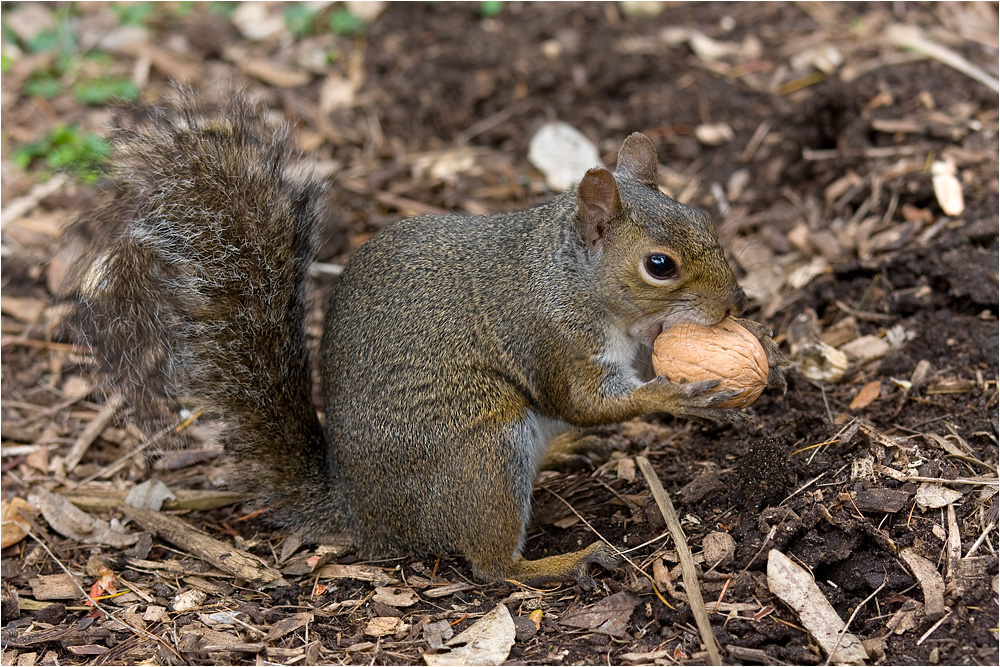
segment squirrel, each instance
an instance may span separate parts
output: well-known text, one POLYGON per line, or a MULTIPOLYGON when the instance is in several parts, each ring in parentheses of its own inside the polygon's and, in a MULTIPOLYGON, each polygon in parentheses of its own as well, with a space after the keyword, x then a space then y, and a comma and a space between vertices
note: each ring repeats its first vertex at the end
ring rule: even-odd
MULTIPOLYGON (((145 429, 162 428, 185 407, 222 420, 219 438, 236 465, 243 488, 271 508, 278 522, 309 537, 346 532, 361 557, 383 557, 414 552, 463 553, 480 581, 513 581, 532 586, 570 580, 591 588, 590 564, 614 569, 622 558, 612 546, 598 541, 578 551, 528 561, 522 554, 532 501, 532 484, 551 438, 570 428, 609 424, 656 412, 716 422, 739 420, 737 413, 717 406, 733 393, 712 391, 715 381, 683 383, 642 375, 639 362, 663 327, 685 320, 712 325, 742 312, 748 302, 719 245, 714 225, 705 213, 677 202, 659 190, 656 148, 639 132, 625 139, 614 170, 592 167, 573 189, 528 210, 484 216, 434 215, 403 219, 374 234, 348 261, 329 300, 320 347, 325 426, 314 408, 306 326, 306 288, 327 182, 310 174, 285 125, 270 124, 262 107, 237 96, 215 113, 201 112, 191 100, 142 109, 115 132, 117 197, 87 218, 104 228, 78 278, 76 320, 110 387, 122 394, 145 429)), ((769 386, 784 387, 779 351, 765 326, 743 322, 763 343, 772 363, 769 386)))

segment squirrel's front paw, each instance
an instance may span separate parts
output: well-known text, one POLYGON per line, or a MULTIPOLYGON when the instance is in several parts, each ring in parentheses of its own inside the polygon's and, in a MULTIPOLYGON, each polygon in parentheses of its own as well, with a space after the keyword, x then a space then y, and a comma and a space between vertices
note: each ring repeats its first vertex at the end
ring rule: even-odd
POLYGON ((719 407, 720 405, 741 394, 744 390, 717 390, 720 380, 709 380, 694 382, 674 382, 663 376, 659 376, 648 383, 661 397, 661 409, 677 416, 704 422, 737 424, 746 422, 750 419, 743 413, 731 408, 719 407))
POLYGON ((768 371, 767 388, 780 390, 783 395, 787 389, 787 383, 782 369, 790 366, 789 362, 772 337, 772 331, 762 324, 751 320, 739 318, 732 319, 755 336, 764 350, 768 361, 768 371))

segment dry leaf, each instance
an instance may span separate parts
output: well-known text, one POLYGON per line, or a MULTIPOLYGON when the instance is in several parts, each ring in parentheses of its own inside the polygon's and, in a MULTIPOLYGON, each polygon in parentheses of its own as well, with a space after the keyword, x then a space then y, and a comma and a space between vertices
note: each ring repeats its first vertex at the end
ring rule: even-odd
POLYGON ((133 545, 138 539, 138 534, 128 534, 115 529, 109 522, 94 517, 79 509, 62 496, 39 489, 37 497, 40 511, 52 529, 64 536, 88 544, 100 544, 117 548, 123 548, 133 545))
POLYGON ((411 606, 420 600, 415 591, 409 588, 396 587, 377 587, 372 600, 394 607, 404 607, 411 606))
POLYGON ((199 608, 207 598, 208 594, 203 591, 196 589, 189 589, 176 595, 171 605, 173 612, 184 612, 199 608))
POLYGON ((849 406, 850 410, 862 409, 868 406, 872 403, 879 397, 881 390, 881 382, 876 380, 868 383, 863 386, 851 402, 849 406))
POLYGON ((559 622, 563 625, 586 629, 620 638, 625 636, 628 627, 628 623, 634 609, 640 602, 637 598, 626 592, 622 591, 606 598, 595 604, 565 615, 559 622))
POLYGON ((307 612, 299 612, 290 617, 283 618, 276 622, 270 627, 264 641, 271 642, 282 637, 311 623, 314 619, 314 614, 307 612))
POLYGON ((588 169, 602 164, 597 147, 582 133, 568 124, 560 121, 545 123, 529 141, 528 158, 532 165, 544 174, 548 186, 553 190, 560 192, 567 190, 580 181, 588 169))
POLYGON ((936 161, 931 168, 933 189, 937 200, 943 212, 949 216, 960 216, 965 209, 961 183, 956 176, 956 165, 949 161, 936 161))
POLYGON ((912 547, 907 547, 900 550, 900 556, 907 565, 919 583, 924 596, 924 612, 929 620, 935 620, 941 617, 945 612, 945 605, 944 601, 945 585, 942 577, 933 563, 919 555, 912 547))
POLYGON ((624 480, 630 484, 636 482, 636 464, 633 458, 626 457, 619 460, 617 464, 617 479, 624 480))
POLYGON ((0 503, 0 521, 2 521, 2 530, 0 536, 0 548, 4 549, 23 540, 26 536, 30 525, 22 514, 33 514, 38 511, 27 501, 19 497, 14 497, 9 500, 3 499, 0 503))
POLYGON ((815 583, 810 573, 799 566, 779 551, 771 550, 768 557, 767 570, 767 581, 769 590, 796 612, 802 624, 827 654, 832 656, 832 662, 862 666, 868 659, 867 652, 858 638, 851 633, 843 632, 845 624, 815 583))
POLYGON ((449 653, 437 654, 425 653, 423 657, 427 665, 500 665, 506 660, 515 639, 515 625, 507 607, 501 603, 463 632, 449 640, 445 645, 453 648, 449 653))
POLYGON ((915 499, 917 505, 921 510, 941 508, 959 500, 963 494, 955 490, 931 483, 924 483, 916 490, 915 499))

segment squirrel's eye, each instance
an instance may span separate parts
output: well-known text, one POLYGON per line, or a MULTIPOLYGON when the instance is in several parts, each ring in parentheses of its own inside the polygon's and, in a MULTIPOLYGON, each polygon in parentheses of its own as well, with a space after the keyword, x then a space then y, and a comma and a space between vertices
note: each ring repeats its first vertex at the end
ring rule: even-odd
POLYGON ((673 279, 678 276, 678 270, 675 261, 670 257, 664 254, 652 254, 646 257, 644 264, 645 269, 651 277, 657 280, 664 280, 673 279))

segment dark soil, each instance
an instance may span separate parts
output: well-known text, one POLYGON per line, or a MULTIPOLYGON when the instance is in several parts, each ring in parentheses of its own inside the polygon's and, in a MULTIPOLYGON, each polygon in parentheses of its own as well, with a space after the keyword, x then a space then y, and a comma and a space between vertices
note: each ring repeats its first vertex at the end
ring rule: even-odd
MULTIPOLYGON (((111 52, 106 71, 128 77, 147 67, 144 95, 156 100, 181 73, 208 104, 243 86, 292 123, 301 146, 335 174, 321 263, 342 263, 368 236, 399 216, 436 209, 481 213, 526 207, 552 196, 526 158, 529 139, 546 120, 564 120, 592 138, 609 164, 627 133, 642 130, 656 142, 668 192, 710 213, 752 300, 748 317, 766 323, 792 359, 800 342, 822 338, 838 348, 867 335, 889 343, 874 359, 854 359, 837 383, 808 379, 792 366, 786 395, 767 392, 750 409, 752 427, 709 427, 658 416, 585 434, 597 454, 587 466, 543 472, 526 549, 529 558, 564 552, 596 539, 581 517, 641 568, 599 572, 592 592, 571 586, 543 592, 471 583, 469 566, 457 555, 418 556, 373 564, 418 592, 415 605, 395 607, 373 599, 375 583, 287 572, 282 586, 256 590, 154 537, 124 549, 74 540, 35 514, 31 536, 3 550, 3 664, 256 663, 423 664, 430 624, 445 619, 457 633, 503 601, 519 629, 508 664, 704 663, 707 659, 676 569, 677 556, 644 478, 628 464, 637 454, 649 458, 676 506, 696 557, 709 533, 728 533, 736 552, 717 566, 700 561, 703 597, 745 606, 709 614, 726 663, 821 664, 828 659, 766 578, 769 551, 778 550, 810 570, 820 590, 867 648, 871 664, 997 664, 998 258, 998 99, 996 91, 943 63, 889 42, 893 25, 918 26, 926 38, 997 76, 997 4, 664 3, 657 16, 629 16, 621 6, 601 3, 508 3, 491 19, 474 3, 391 3, 358 37, 318 34, 293 41, 287 30, 250 42, 236 18, 157 6, 137 47, 111 52), (67 569, 89 592, 103 563, 131 593, 104 601, 119 620, 96 614, 75 594, 38 605, 31 582, 67 569), (561 623, 570 613, 625 590, 638 601, 619 634, 561 623), (926 593, 899 553, 908 548, 937 567, 945 592, 945 614, 925 615, 926 593), (964 196, 964 211, 947 217, 932 186, 931 164, 953 162, 964 196), (459 149, 475 149, 473 166, 433 170, 421 166, 459 149), (931 481, 961 494, 937 509, 916 504, 931 481), (308 76, 302 84, 286 73, 264 80, 246 64, 263 60, 308 76), (649 584, 661 561, 675 576, 664 606, 649 584), (406 626, 392 635, 365 634, 373 617, 401 616, 406 626), (727 125, 732 135, 711 146, 697 137, 699 126, 727 125), (271 640, 264 633, 304 611, 312 615, 298 627, 271 640), (177 595, 202 590, 206 598, 191 611, 174 611, 177 595), (314 52, 337 54, 332 63, 310 71, 304 64, 314 52), (851 407, 863 386, 878 382, 875 400, 851 407), (211 647, 215 630, 246 643, 211 647), (442 585, 470 583, 442 598, 426 595, 442 585), (700 45, 706 36, 725 49, 715 58, 700 45), (240 622, 220 625, 211 614, 231 611, 240 622), (539 628, 526 618, 533 610, 545 612, 539 628)), ((43 176, 11 166, 11 151, 44 135, 59 122, 101 131, 109 115, 64 93, 47 100, 25 94, 26 81, 47 62, 45 52, 14 59, 3 78, 3 498, 32 498, 39 487, 59 494, 94 487, 123 492, 152 475, 174 489, 215 489, 226 468, 213 454, 197 465, 156 466, 133 460, 107 475, 99 475, 138 442, 119 419, 110 421, 73 469, 64 459, 104 402, 101 392, 88 392, 94 365, 52 325, 56 231, 79 210, 106 196, 104 185, 64 184, 9 221, 8 212, 43 176)), ((185 521, 280 568, 283 533, 231 503, 221 509, 178 512, 185 521)), ((107 5, 74 7, 72 25, 83 43, 120 29, 107 5)), ((315 287, 317 305, 335 278, 320 270, 315 287)), ((120 510, 90 509, 97 518, 124 519, 120 510)))

